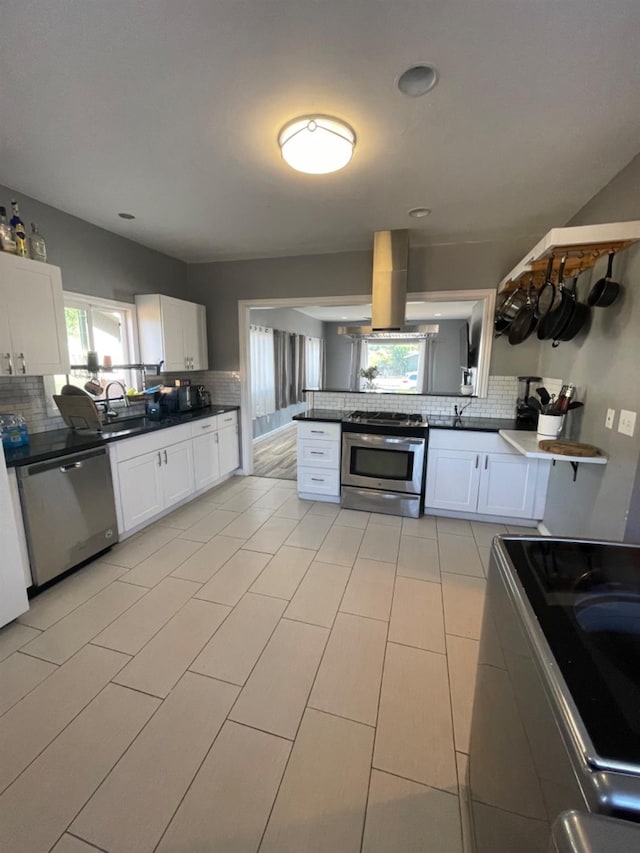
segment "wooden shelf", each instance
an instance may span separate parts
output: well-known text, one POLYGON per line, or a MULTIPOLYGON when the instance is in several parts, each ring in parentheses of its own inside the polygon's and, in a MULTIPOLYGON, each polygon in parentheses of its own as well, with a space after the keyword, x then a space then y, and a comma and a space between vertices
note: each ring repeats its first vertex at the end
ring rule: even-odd
POLYGON ((609 253, 622 251, 640 240, 640 221, 625 222, 551 229, 541 240, 498 285, 498 292, 514 290, 519 284, 526 287, 531 280, 534 287, 539 288, 544 283, 549 257, 554 256, 553 271, 554 281, 557 281, 557 273, 562 257, 567 254, 564 277, 570 278, 592 268, 600 257, 609 253))

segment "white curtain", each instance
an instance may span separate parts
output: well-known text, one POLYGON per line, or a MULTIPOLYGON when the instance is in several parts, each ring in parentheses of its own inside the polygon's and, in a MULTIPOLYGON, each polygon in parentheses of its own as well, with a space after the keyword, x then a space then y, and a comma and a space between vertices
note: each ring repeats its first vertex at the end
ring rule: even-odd
POLYGON ((305 356, 306 360, 306 371, 305 386, 309 389, 319 390, 323 388, 324 358, 324 340, 317 338, 307 337, 305 346, 306 352, 305 356))
POLYGON ((255 326, 250 326, 251 393, 252 409, 252 417, 254 418, 270 414, 275 412, 275 378, 274 355, 274 338, 272 329, 255 326))

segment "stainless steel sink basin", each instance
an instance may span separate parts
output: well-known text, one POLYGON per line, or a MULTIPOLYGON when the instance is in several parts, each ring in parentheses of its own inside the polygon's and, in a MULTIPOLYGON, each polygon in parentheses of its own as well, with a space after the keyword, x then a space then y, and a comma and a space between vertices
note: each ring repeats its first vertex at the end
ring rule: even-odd
POLYGON ((101 431, 104 433, 118 432, 128 430, 139 429, 147 426, 150 422, 146 416, 136 416, 138 417, 126 418, 117 418, 103 425, 101 431))

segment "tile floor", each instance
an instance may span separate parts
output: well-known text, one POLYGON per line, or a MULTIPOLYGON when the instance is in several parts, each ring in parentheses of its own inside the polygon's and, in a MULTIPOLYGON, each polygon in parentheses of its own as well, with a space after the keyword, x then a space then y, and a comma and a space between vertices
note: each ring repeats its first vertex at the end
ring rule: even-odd
POLYGON ((413 520, 342 510, 331 504, 299 501, 292 481, 251 477, 233 479, 173 513, 35 599, 29 612, 0 633, 0 851, 72 853, 150 851, 219 851, 277 853, 309 851, 462 853, 464 820, 459 798, 468 748, 470 715, 489 545, 502 526, 429 518, 413 520))

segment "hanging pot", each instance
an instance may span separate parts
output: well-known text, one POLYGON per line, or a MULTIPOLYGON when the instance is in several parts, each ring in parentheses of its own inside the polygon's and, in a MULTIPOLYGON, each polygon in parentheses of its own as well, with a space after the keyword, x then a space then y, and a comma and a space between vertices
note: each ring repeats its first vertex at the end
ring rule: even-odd
POLYGON ((519 310, 526 302, 527 297, 526 292, 519 284, 516 290, 506 294, 501 294, 499 304, 496 310, 494 322, 494 327, 497 337, 507 331, 519 310))
POLYGON ((579 333, 587 321, 590 314, 590 307, 587 305, 578 301, 576 292, 577 280, 577 275, 573 281, 571 313, 567 321, 562 329, 554 335, 555 339, 552 346, 557 347, 561 341, 570 341, 579 333))
POLYGON ((515 345, 523 343, 531 334, 534 330, 538 322, 535 312, 535 304, 532 297, 533 283, 533 275, 531 275, 525 304, 521 307, 510 325, 508 333, 508 340, 511 345, 515 345))
POLYGON ((563 286, 564 270, 567 257, 565 254, 561 261, 558 272, 558 287, 554 290, 557 295, 556 306, 542 317, 537 328, 537 336, 539 340, 546 340, 553 339, 557 333, 568 320, 570 315, 571 301, 571 297, 570 292, 563 286))
MULTIPOLYGON (((554 307, 558 298, 557 293, 557 289, 553 282, 553 271, 554 255, 552 254, 549 258, 545 277, 545 281, 538 293, 535 309, 538 319, 545 317, 554 307)), ((560 266, 564 268, 564 261, 560 266)), ((561 280, 561 276, 559 276, 559 284, 561 280)))
POLYGON ((621 287, 619 283, 612 279, 612 269, 615 252, 610 252, 608 260, 608 264, 606 276, 598 280, 593 286, 587 298, 587 305, 594 307, 608 307, 615 301, 619 294, 621 287))

